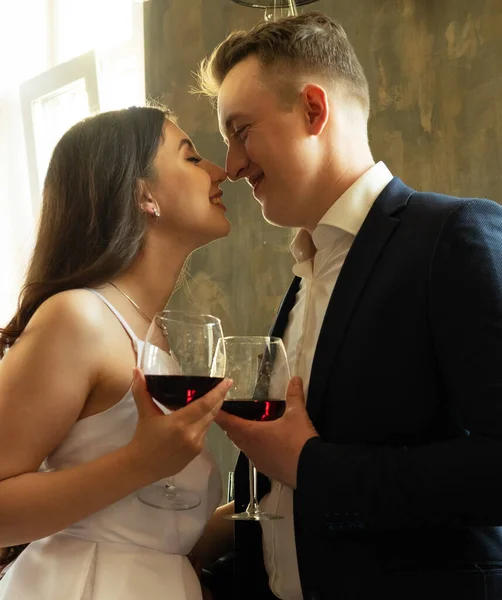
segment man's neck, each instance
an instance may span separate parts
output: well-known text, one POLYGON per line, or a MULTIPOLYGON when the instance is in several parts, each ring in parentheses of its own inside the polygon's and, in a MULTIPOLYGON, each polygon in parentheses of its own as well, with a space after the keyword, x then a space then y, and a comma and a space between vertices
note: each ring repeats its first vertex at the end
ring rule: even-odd
POLYGON ((312 200, 308 217, 304 228, 311 234, 317 226, 321 219, 336 201, 365 173, 375 165, 373 158, 370 153, 364 160, 359 160, 357 164, 345 165, 342 169, 332 170, 328 172, 320 179, 317 187, 316 196, 312 200))

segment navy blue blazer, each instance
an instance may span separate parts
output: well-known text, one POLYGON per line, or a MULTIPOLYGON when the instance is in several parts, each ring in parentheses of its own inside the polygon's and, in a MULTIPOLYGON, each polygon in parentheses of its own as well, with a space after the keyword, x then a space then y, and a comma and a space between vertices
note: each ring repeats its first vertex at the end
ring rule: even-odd
MULTIPOLYGON (((502 329, 502 207, 488 200, 458 198, 414 191, 395 177, 375 201, 349 252, 332 295, 321 330, 312 367, 307 409, 319 436, 308 441, 300 456, 294 500, 295 537, 301 582, 305 600, 367 600, 374 597, 401 600, 493 600, 502 598, 502 329)), ((236 523, 233 597, 237 600, 272 598, 263 565, 260 524, 244 522, 236 523)), ((243 510, 249 501, 247 460, 241 453, 235 472, 236 510, 243 510)), ((297 277, 284 297, 272 334, 282 337, 299 285, 297 277)), ((259 495, 269 491, 268 479, 259 476, 259 495)))

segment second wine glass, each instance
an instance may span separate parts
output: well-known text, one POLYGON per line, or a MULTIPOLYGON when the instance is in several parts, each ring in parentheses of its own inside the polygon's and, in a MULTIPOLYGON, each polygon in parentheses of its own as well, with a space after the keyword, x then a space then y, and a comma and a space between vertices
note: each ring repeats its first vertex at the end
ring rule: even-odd
MULTIPOLYGON (((286 392, 290 377, 290 373, 286 351, 282 340, 276 337, 254 336, 234 336, 224 338, 220 343, 225 346, 226 360, 226 376, 232 378, 234 383, 227 394, 221 410, 242 418, 255 421, 272 421, 282 416, 286 408, 286 392)), ((257 470, 249 459, 249 475, 250 501, 246 511, 225 517, 234 520, 257 521, 282 519, 281 515, 261 511, 257 499, 256 490, 257 470)))
MULTIPOLYGON (((211 315, 172 310, 166 310, 156 314, 147 333, 141 357, 141 366, 145 375, 148 391, 157 402, 172 411, 181 408, 203 396, 223 380, 225 373, 225 346, 222 342, 223 334, 220 319, 211 315)), ((193 491, 177 489, 174 477, 168 477, 162 483, 145 487, 138 492, 139 499, 150 506, 168 510, 187 510, 200 505, 200 497, 193 491)))

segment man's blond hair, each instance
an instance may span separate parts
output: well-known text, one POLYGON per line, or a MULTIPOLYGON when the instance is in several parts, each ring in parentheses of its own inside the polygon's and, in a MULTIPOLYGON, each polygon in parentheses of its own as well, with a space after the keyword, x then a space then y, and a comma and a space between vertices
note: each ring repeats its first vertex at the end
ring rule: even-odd
POLYGON ((251 56, 256 56, 265 75, 277 88, 281 97, 288 102, 293 101, 297 94, 297 82, 300 76, 320 76, 350 97, 358 101, 368 116, 370 103, 368 85, 363 69, 342 26, 331 18, 318 12, 311 12, 299 16, 282 18, 274 22, 262 22, 248 31, 237 31, 232 33, 218 45, 209 57, 203 60, 197 73, 198 91, 213 99, 217 98, 221 86, 229 71, 238 63, 251 56))

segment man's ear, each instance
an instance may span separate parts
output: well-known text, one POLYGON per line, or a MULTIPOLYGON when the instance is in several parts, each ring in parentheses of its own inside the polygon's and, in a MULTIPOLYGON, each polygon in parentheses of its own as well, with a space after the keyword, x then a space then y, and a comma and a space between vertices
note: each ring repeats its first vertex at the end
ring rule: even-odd
POLYGON ((321 86, 316 84, 310 83, 303 88, 301 95, 303 99, 305 116, 307 125, 308 132, 312 135, 320 135, 326 126, 329 116, 329 105, 327 91, 321 86))

